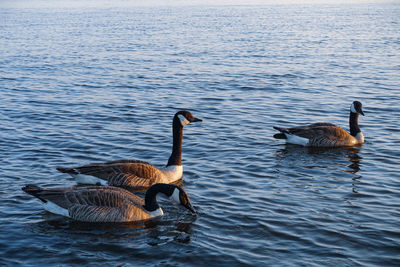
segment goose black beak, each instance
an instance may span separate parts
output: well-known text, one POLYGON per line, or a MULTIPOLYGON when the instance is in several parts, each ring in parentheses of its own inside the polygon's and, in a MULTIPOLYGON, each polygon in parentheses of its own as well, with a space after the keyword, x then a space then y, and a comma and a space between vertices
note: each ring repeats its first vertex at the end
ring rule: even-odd
POLYGON ((194 118, 192 122, 202 122, 202 119, 194 118))
POLYGON ((359 112, 361 115, 365 116, 363 111, 360 109, 359 112))

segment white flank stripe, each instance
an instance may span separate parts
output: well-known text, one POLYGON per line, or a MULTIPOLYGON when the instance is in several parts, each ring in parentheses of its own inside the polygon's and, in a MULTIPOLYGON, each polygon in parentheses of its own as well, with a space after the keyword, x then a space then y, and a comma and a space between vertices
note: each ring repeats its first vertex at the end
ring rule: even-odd
POLYGON ((104 180, 96 177, 82 174, 71 174, 75 179, 77 183, 84 184, 91 184, 96 185, 98 184, 103 185, 107 185, 107 181, 104 180))
POLYGON ((285 133, 285 134, 287 138, 287 143, 295 144, 305 146, 307 146, 309 142, 310 141, 306 138, 300 137, 298 136, 285 133))
POLYGON ((70 217, 69 214, 68 210, 61 207, 49 201, 45 202, 47 203, 43 203, 43 208, 48 211, 55 214, 61 215, 66 217, 70 217))

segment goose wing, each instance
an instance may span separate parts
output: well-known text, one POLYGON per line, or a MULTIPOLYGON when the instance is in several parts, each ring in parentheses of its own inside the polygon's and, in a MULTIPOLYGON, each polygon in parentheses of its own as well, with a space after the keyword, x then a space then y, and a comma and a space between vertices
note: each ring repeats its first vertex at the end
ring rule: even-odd
POLYGON ((131 159, 123 159, 119 160, 109 161, 101 164, 108 165, 122 163, 138 163, 151 165, 153 164, 147 163, 149 162, 139 160, 131 159))
POLYGON ((356 139, 350 135, 347 131, 333 124, 326 123, 318 123, 306 126, 294 127, 287 129, 288 133, 305 138, 309 139, 309 146, 326 147, 332 147, 341 146, 352 145, 356 144, 356 139))
POLYGON ((35 186, 29 185, 23 188, 24 191, 37 197, 44 202, 51 202, 62 208, 67 210, 70 217, 76 220, 90 222, 120 222, 140 220, 149 218, 148 213, 143 209, 144 201, 140 198, 134 195, 128 191, 120 188, 110 187, 101 187, 97 186, 83 187, 58 188, 46 189, 35 186))
POLYGON ((315 127, 324 126, 328 126, 339 127, 335 125, 335 124, 323 122, 317 122, 319 123, 315 123, 305 126, 308 127, 312 127, 310 128, 315 127))
POLYGON ((73 168, 58 168, 59 171, 68 173, 90 175, 107 181, 109 185, 114 186, 134 188, 145 188, 150 186, 156 182, 156 180, 162 177, 162 172, 154 166, 146 162, 138 160, 119 160, 103 163, 95 163, 73 168))
POLYGON ((285 132, 289 134, 295 135, 309 139, 315 138, 317 136, 339 136, 343 135, 343 131, 347 132, 342 129, 332 124, 328 125, 320 124, 312 124, 310 125, 287 128, 282 132, 285 132))
POLYGON ((158 169, 152 165, 148 164, 136 163, 122 163, 110 165, 108 169, 109 173, 108 178, 108 183, 109 185, 125 187, 136 188, 147 188, 153 184, 163 176, 162 172, 158 169))

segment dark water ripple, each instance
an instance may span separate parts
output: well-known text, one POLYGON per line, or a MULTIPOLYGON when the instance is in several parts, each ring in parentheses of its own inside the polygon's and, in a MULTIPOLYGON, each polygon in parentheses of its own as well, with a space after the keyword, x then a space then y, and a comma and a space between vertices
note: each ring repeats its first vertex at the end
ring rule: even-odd
POLYGON ((322 266, 397 266, 400 259, 400 193, 398 169, 400 150, 398 117, 400 112, 399 69, 399 4, 376 5, 197 7, 167 7, 112 9, 26 9, 0 8, 0 84, 0 151, 1 159, 0 180, 0 265, 113 265, 200 266, 212 264, 218 266, 257 265, 322 266), (74 186, 73 179, 57 172, 55 167, 124 158, 144 159, 160 166, 167 162, 171 146, 171 117, 178 109, 189 109, 204 122, 185 127, 183 148, 184 184, 198 213, 196 217, 164 200, 160 201, 166 214, 162 218, 144 223, 112 224, 88 224, 75 222, 44 212, 37 201, 19 190, 24 184, 33 183, 43 186, 74 186), (318 150, 286 145, 272 137, 274 124, 284 126, 321 121, 333 122, 347 128, 349 104, 356 99, 363 102, 366 115, 359 120, 367 141, 362 147, 318 150))

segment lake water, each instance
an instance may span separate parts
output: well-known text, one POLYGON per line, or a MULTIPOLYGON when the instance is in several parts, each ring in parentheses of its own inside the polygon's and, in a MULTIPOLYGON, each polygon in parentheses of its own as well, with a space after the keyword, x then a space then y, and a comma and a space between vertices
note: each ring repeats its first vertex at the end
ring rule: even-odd
POLYGON ((400 136, 399 120, 400 116, 400 4, 372 4, 368 5, 340 5, 163 7, 97 8, 70 9, 60 8, 0 8, 0 265, 11 266, 47 265, 158 266, 234 266, 243 265, 270 266, 398 266, 400 258, 400 185, 399 180, 400 136), (75 185, 73 179, 56 171, 56 167, 126 158, 146 160, 158 166, 166 164, 172 144, 171 122, 173 114, 180 109, 188 109, 204 122, 185 126, 183 144, 184 186, 198 213, 196 217, 165 200, 159 200, 166 216, 144 223, 90 225, 77 222, 44 212, 38 200, 22 192, 21 187, 28 183, 49 187, 75 185), (357 148, 313 150, 287 144, 273 138, 273 126, 291 126, 321 121, 332 122, 347 129, 349 106, 354 99, 363 102, 365 115, 359 122, 367 143, 357 148))

